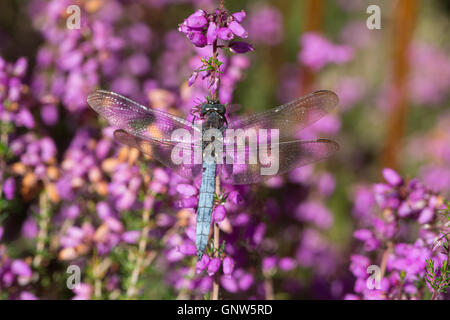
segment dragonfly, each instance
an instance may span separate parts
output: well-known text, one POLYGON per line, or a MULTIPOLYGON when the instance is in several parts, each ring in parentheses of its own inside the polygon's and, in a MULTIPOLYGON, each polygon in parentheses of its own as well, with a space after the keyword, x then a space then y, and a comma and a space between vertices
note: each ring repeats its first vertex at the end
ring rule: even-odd
POLYGON ((194 111, 201 125, 158 109, 147 107, 116 93, 102 90, 98 90, 88 96, 87 101, 91 108, 107 120, 109 124, 117 128, 114 133, 115 139, 125 145, 137 149, 171 169, 175 173, 190 180, 201 178, 196 220, 196 253, 199 261, 202 257, 209 240, 211 221, 214 204, 214 198, 217 176, 221 182, 233 185, 258 183, 287 172, 295 168, 307 165, 326 158, 338 151, 340 145, 329 139, 305 140, 298 139, 298 133, 303 129, 313 124, 332 110, 338 104, 338 97, 334 92, 326 90, 317 91, 277 107, 245 117, 232 120, 226 116, 226 106, 217 101, 209 100, 199 105, 194 111), (258 143, 262 141, 262 135, 257 134, 255 147, 237 141, 242 132, 268 132, 260 130, 277 131, 275 137, 261 147, 268 154, 276 151, 277 172, 262 172, 271 165, 265 162, 238 163, 236 153, 243 150, 244 160, 249 158, 250 154, 259 147, 258 143), (241 130, 239 136, 232 139, 222 137, 206 139, 209 131, 214 129, 222 133, 229 130, 241 130), (177 153, 190 161, 174 161, 174 151, 177 147, 177 153), (209 148, 213 142, 225 147, 225 153, 221 153, 219 149, 209 148), (178 137, 173 133, 182 132, 195 138, 187 139, 186 135, 178 137))

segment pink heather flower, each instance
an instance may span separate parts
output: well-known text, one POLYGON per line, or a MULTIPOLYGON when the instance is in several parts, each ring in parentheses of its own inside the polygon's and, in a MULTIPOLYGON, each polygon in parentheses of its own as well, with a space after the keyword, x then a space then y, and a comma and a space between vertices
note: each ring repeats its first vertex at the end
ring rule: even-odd
POLYGON ((409 202, 403 202, 398 209, 398 214, 400 217, 404 217, 408 216, 412 213, 412 209, 408 203, 409 202))
POLYGON ((189 32, 187 36, 188 36, 189 40, 196 46, 199 47, 203 47, 207 44, 207 40, 205 35, 203 33, 197 32, 189 32))
POLYGON ((206 34, 207 42, 208 45, 212 45, 217 38, 217 25, 213 22, 211 22, 208 27, 206 34))
POLYGON ((89 300, 92 294, 93 290, 92 286, 86 283, 81 283, 73 289, 74 293, 76 294, 73 298, 73 300, 89 300))
POLYGON ((30 292, 26 291, 22 291, 24 292, 21 292, 20 296, 20 300, 38 300, 38 299, 35 295, 30 292))
POLYGON ((75 204, 68 206, 64 206, 61 211, 62 216, 68 219, 74 219, 78 217, 81 211, 79 205, 75 204))
POLYGON ((289 257, 284 257, 283 259, 282 257, 278 263, 279 268, 284 271, 289 271, 295 268, 297 264, 295 260, 289 257))
POLYGON ((356 230, 353 235, 356 239, 363 241, 370 239, 372 236, 373 238, 373 234, 370 230, 366 229, 358 229, 360 230, 356 230))
POLYGON ((195 82, 198 76, 198 72, 194 72, 191 76, 188 81, 188 85, 189 87, 193 85, 195 82))
POLYGON ((248 36, 248 35, 247 31, 243 28, 241 24, 236 21, 231 21, 228 26, 229 29, 236 35, 242 38, 247 38, 248 36))
POLYGON ((204 12, 201 12, 197 11, 186 19, 186 23, 187 27, 195 29, 202 29, 206 27, 208 23, 208 21, 204 16, 204 12))
POLYGON ((115 204, 117 209, 120 210, 126 210, 131 208, 134 203, 136 199, 136 195, 135 193, 128 190, 122 194, 120 195, 115 204))
POLYGON ((277 258, 274 256, 270 256, 272 257, 265 257, 262 261, 262 266, 263 272, 271 272, 276 268, 277 264, 277 258))
POLYGON ((46 125, 51 126, 56 124, 58 120, 59 116, 58 109, 56 105, 52 104, 47 104, 42 107, 40 111, 41 115, 41 118, 46 125))
POLYGON ((316 224, 319 228, 326 229, 330 228, 333 223, 333 216, 329 210, 323 204, 316 201, 310 201, 306 202, 302 202, 297 208, 295 212, 295 217, 300 221, 312 222, 316 224))
POLYGON ((172 262, 176 262, 182 260, 184 257, 184 255, 180 252, 178 248, 172 248, 167 252, 166 257, 167 261, 172 262))
POLYGON ((20 78, 24 76, 28 65, 27 59, 24 57, 20 57, 16 62, 14 65, 13 70, 13 74, 18 77, 20 78))
POLYGON ((108 154, 110 150, 111 146, 111 141, 107 139, 102 139, 97 143, 96 148, 96 155, 98 159, 103 160, 108 154))
POLYGON ((378 248, 380 243, 375 237, 371 230, 365 229, 359 229, 354 232, 354 237, 359 240, 364 241, 364 249, 367 251, 372 251, 378 248))
POLYGON ((239 291, 239 288, 235 278, 226 276, 222 276, 220 279, 221 286, 227 290, 228 292, 235 293, 239 291))
POLYGON ((327 64, 332 63, 342 64, 351 60, 353 56, 353 50, 351 47, 343 45, 334 45, 321 35, 314 32, 309 32, 304 34, 303 34, 300 41, 302 49, 300 52, 298 57, 300 62, 305 65, 316 71, 319 70, 327 64))
POLYGON ((224 220, 226 216, 226 210, 224 206, 222 205, 218 205, 214 210, 214 214, 213 212, 214 217, 214 221, 218 223, 224 220))
POLYGON ((216 257, 214 257, 209 263, 207 272, 209 276, 211 276, 213 275, 219 270, 221 262, 220 258, 216 257))
POLYGON ((211 260, 209 256, 206 254, 204 254, 201 259, 200 261, 197 261, 196 268, 196 273, 199 274, 204 270, 206 269, 209 264, 210 260, 211 260))
POLYGON ((374 227, 377 231, 377 233, 380 233, 383 237, 388 238, 392 238, 397 230, 397 228, 395 222, 387 222, 381 219, 376 218, 374 219, 373 220, 373 225, 374 227))
POLYGON ((179 247, 179 251, 185 255, 195 255, 196 253, 196 248, 194 243, 189 240, 182 243, 179 247))
POLYGON ((7 271, 3 274, 2 279, 2 283, 7 287, 11 286, 15 279, 15 277, 13 273, 9 271, 7 271))
POLYGON ((403 179, 401 177, 397 172, 392 169, 388 168, 384 168, 382 172, 383 176, 388 183, 393 186, 398 186, 402 184, 403 183, 403 179))
POLYGON ((36 237, 38 232, 38 226, 34 218, 32 217, 30 217, 26 219, 22 225, 22 229, 21 230, 22 235, 27 238, 32 239, 36 237))
POLYGON ((127 231, 122 234, 121 237, 123 241, 130 244, 134 244, 138 241, 141 234, 141 232, 137 230, 129 230, 131 231, 127 231))
POLYGON ((420 214, 418 218, 418 222, 421 224, 425 224, 429 222, 433 219, 434 213, 433 209, 426 207, 428 208, 423 209, 420 214))
POLYGON ((245 53, 251 51, 255 50, 254 49, 252 45, 246 42, 240 41, 232 41, 228 46, 232 52, 237 53, 245 53))
POLYGON ((153 207, 155 200, 154 196, 152 195, 148 195, 144 198, 143 207, 146 210, 151 210, 153 207))
POLYGON ((228 41, 234 38, 233 32, 228 28, 224 27, 217 29, 217 34, 218 38, 224 40, 224 41, 228 41))
POLYGON ((249 273, 245 273, 242 277, 239 278, 238 282, 239 288, 243 291, 245 291, 249 289, 252 285, 254 281, 254 277, 250 274, 249 273))
POLYGON ((351 262, 350 266, 350 270, 356 278, 363 278, 367 277, 367 268, 370 264, 370 260, 366 257, 361 255, 352 255, 350 258, 351 262))
POLYGON ((232 15, 235 20, 240 23, 241 23, 246 16, 246 12, 244 10, 240 10, 242 11, 234 13, 232 15))
POLYGON ((105 220, 105 222, 109 229, 112 231, 119 233, 123 231, 123 226, 121 222, 117 219, 113 217, 107 217, 105 220))
POLYGON ((237 205, 241 205, 244 201, 242 197, 238 191, 231 191, 229 194, 228 199, 233 203, 237 205))
POLYGON ((16 259, 16 260, 13 261, 11 265, 11 270, 14 274, 25 277, 31 277, 32 273, 32 271, 28 265, 24 261, 16 259))
POLYGON ((1 225, 0 227, 0 239, 1 241, 4 231, 4 229, 1 225))
POLYGON ((414 62, 411 66, 411 73, 409 79, 409 93, 413 101, 417 104, 428 106, 435 105, 442 102, 448 95, 450 87, 450 58, 447 52, 442 48, 434 47, 424 43, 413 43, 409 52, 409 59, 414 62))
POLYGON ((16 123, 17 125, 27 127, 25 128, 29 129, 33 128, 35 124, 34 119, 32 115, 29 110, 25 109, 20 109, 16 116, 16 123))
POLYGON ((168 214, 164 213, 159 213, 156 217, 156 225, 159 227, 166 228, 172 226, 175 222, 175 218, 172 216, 168 214))
POLYGON ((256 226, 252 239, 255 244, 258 245, 263 241, 264 236, 267 229, 267 227, 265 223, 261 222, 256 226))
POLYGON ((248 27, 250 37, 254 43, 255 42, 273 46, 279 44, 282 38, 283 34, 283 27, 282 14, 275 7, 269 6, 262 6, 252 11, 249 22, 248 27))
POLYGON ((187 184, 178 184, 176 188, 177 192, 178 192, 184 196, 186 197, 190 197, 196 195, 198 192, 197 187, 196 189, 193 185, 187 184))
POLYGON ((224 274, 229 277, 231 277, 231 275, 234 269, 235 265, 235 262, 232 257, 226 256, 223 261, 223 266, 222 264, 224 274))
POLYGON ((220 77, 214 77, 216 78, 211 78, 212 81, 210 82, 210 86, 209 86, 211 90, 212 93, 216 93, 218 89, 220 79, 218 78, 220 77))
POLYGON ((339 103, 340 107, 346 110, 350 109, 352 107, 361 100, 364 96, 367 90, 366 86, 366 82, 363 78, 353 77, 345 77, 341 79, 335 88, 335 92, 339 95, 339 103))
POLYGON ((57 149, 55 144, 51 138, 47 137, 43 137, 40 141, 41 156, 43 161, 48 161, 56 155, 57 151, 57 149))
POLYGON ((347 294, 344 296, 344 300, 360 300, 360 299, 357 295, 353 294, 347 294))
POLYGON ((3 186, 3 191, 5 195, 6 200, 10 200, 14 198, 14 195, 16 186, 15 179, 11 177, 5 180, 3 186))
POLYGON ((109 204, 103 201, 99 202, 98 202, 96 206, 97 213, 99 217, 101 220, 105 220, 107 217, 112 216, 112 210, 109 204))
POLYGON ((176 202, 176 206, 179 208, 195 208, 197 205, 198 200, 196 196, 192 196, 192 197, 182 199, 176 202))
POLYGON ((155 168, 157 169, 153 170, 153 175, 156 180, 160 182, 165 184, 169 183, 170 179, 169 175, 167 173, 164 169, 160 168, 155 168))
POLYGON ((335 188, 335 183, 336 185, 335 179, 331 174, 327 173, 320 175, 320 177, 318 183, 318 188, 319 192, 326 196, 330 196, 333 192, 335 188))

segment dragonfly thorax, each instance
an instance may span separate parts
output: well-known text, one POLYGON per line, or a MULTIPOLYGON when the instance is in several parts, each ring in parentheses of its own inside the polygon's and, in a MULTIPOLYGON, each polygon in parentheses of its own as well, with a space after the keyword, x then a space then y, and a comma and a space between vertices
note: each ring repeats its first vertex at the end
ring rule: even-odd
POLYGON ((200 114, 201 116, 205 116, 211 113, 215 112, 221 114, 219 115, 224 115, 226 111, 226 110, 225 106, 219 103, 206 103, 201 106, 200 114))

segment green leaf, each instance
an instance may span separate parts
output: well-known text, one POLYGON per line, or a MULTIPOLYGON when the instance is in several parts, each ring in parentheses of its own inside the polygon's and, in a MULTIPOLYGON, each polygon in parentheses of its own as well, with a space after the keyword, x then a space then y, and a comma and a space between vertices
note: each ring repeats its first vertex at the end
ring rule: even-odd
POLYGON ((400 273, 400 279, 403 280, 405 279, 406 273, 404 270, 401 270, 400 273))

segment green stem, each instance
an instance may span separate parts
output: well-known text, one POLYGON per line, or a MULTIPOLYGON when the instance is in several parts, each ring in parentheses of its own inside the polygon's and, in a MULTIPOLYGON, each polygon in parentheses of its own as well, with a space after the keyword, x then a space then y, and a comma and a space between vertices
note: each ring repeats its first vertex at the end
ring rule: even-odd
MULTIPOLYGON (((218 81, 218 85, 216 91, 212 94, 213 100, 218 100, 218 95, 220 84, 220 78, 217 74, 216 76, 216 72, 219 73, 218 66, 216 71, 215 69, 213 74, 215 78, 217 76, 219 83, 218 81)), ((215 40, 213 44, 213 61, 217 61, 217 48, 218 50, 217 44, 217 40, 215 40)))
POLYGON ((151 213, 151 208, 149 208, 144 210, 142 218, 143 228, 142 230, 138 247, 138 251, 134 268, 131 275, 130 284, 127 291, 126 295, 128 299, 135 297, 137 294, 137 285, 139 277, 142 271, 145 259, 145 252, 147 245, 148 238, 148 234, 150 230, 150 226, 149 222, 151 213))
MULTIPOLYGON (((6 128, 6 126, 2 121, 0 124, 0 143, 5 146, 7 146, 8 142, 8 136, 6 128)), ((3 189, 4 170, 6 167, 6 163, 5 158, 7 157, 3 156, 1 160, 2 160, 0 163, 0 175, 1 173, 0 182, 0 198, 1 200, 3 189)))
POLYGON ((39 196, 39 229, 37 237, 36 254, 33 260, 33 265, 36 269, 41 265, 43 258, 43 253, 45 249, 45 245, 48 233, 48 229, 50 221, 50 213, 48 199, 44 189, 39 196))
MULTIPOLYGON (((214 222, 214 230, 213 234, 214 248, 214 253, 218 258, 219 256, 219 252, 220 234, 220 230, 218 224, 214 222)), ((213 287, 212 291, 211 300, 218 300, 219 298, 219 287, 220 289, 219 280, 219 272, 216 272, 214 276, 213 287)), ((220 180, 218 175, 216 178, 216 194, 220 195, 220 180)))

